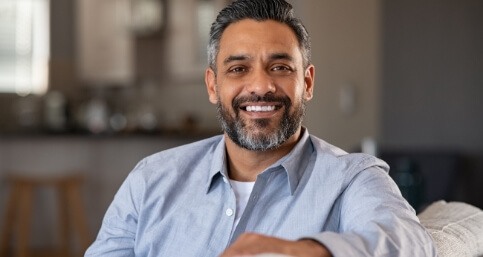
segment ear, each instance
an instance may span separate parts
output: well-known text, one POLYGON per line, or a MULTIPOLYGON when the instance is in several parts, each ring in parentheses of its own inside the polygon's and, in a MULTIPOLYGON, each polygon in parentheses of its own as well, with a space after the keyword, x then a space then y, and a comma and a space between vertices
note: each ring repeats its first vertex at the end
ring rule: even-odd
POLYGON ((305 86, 305 92, 304 96, 307 101, 312 99, 313 95, 313 91, 315 75, 315 69, 314 65, 311 64, 306 68, 304 76, 305 86))
POLYGON ((214 71, 210 68, 207 68, 205 72, 205 82, 207 89, 207 90, 209 97, 209 101, 213 104, 217 104, 218 101, 216 91, 216 75, 214 71))

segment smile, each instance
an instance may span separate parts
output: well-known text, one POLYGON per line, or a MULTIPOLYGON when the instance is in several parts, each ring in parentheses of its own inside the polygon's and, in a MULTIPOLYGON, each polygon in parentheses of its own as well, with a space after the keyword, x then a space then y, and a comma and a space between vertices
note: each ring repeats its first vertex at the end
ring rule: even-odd
POLYGON ((244 109, 249 112, 268 112, 273 111, 277 108, 273 105, 271 106, 246 106, 244 109))

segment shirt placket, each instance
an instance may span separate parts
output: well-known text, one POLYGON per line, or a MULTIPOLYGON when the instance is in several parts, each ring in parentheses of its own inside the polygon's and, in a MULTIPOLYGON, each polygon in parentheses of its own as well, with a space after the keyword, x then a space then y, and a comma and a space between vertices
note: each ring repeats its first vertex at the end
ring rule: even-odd
POLYGON ((249 220, 250 220, 251 214, 257 203, 263 190, 266 188, 271 172, 268 171, 263 173, 258 176, 248 201, 245 209, 238 224, 231 235, 230 244, 234 242, 242 233, 246 231, 249 220))
POLYGON ((215 196, 219 199, 220 204, 216 215, 219 217, 218 221, 212 234, 212 237, 209 244, 207 253, 210 253, 204 256, 214 256, 213 253, 221 254, 217 252, 224 250, 225 249, 219 249, 220 246, 228 246, 232 235, 235 222, 236 202, 236 198, 234 193, 226 177, 222 175, 222 182, 216 186, 218 189, 213 190, 219 195, 215 196))

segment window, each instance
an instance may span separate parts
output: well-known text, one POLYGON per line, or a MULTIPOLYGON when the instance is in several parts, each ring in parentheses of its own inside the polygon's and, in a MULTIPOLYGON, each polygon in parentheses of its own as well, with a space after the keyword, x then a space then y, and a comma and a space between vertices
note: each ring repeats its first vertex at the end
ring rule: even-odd
POLYGON ((0 0, 0 93, 16 93, 20 95, 37 94, 42 94, 46 92, 48 81, 49 41, 49 0, 0 0))

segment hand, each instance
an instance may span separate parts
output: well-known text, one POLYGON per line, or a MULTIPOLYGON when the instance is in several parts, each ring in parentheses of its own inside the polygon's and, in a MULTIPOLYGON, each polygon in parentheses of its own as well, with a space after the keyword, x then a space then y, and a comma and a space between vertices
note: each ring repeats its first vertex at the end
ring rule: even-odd
POLYGON ((330 257, 332 256, 328 250, 321 244, 309 239, 294 241, 285 240, 253 233, 245 233, 240 236, 230 247, 228 247, 220 257, 250 256, 252 255, 266 253, 275 253, 299 257, 330 257))

